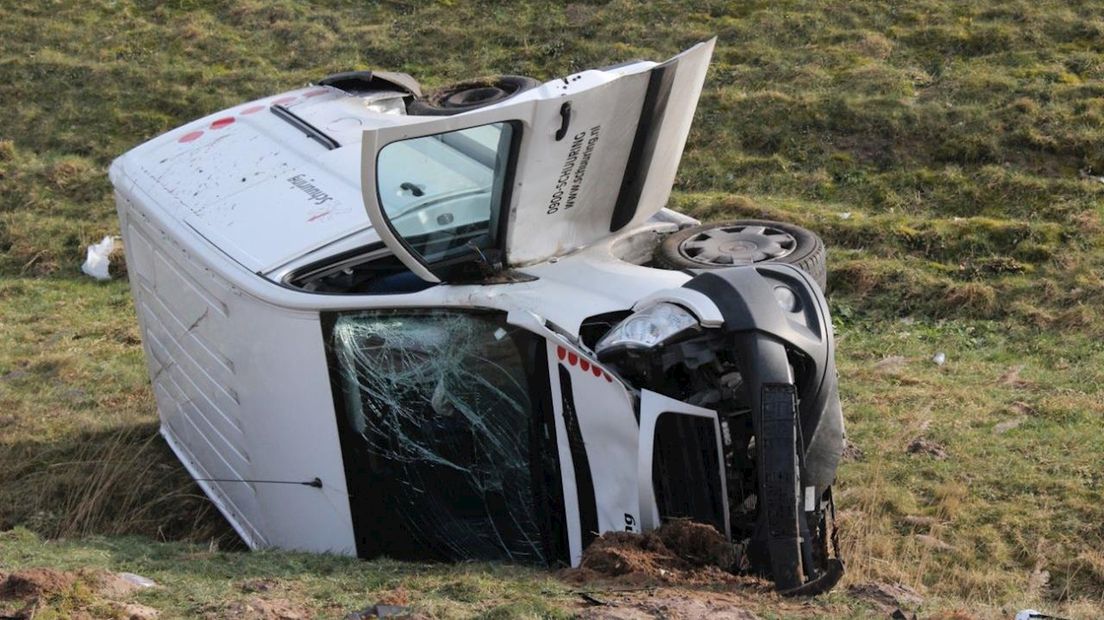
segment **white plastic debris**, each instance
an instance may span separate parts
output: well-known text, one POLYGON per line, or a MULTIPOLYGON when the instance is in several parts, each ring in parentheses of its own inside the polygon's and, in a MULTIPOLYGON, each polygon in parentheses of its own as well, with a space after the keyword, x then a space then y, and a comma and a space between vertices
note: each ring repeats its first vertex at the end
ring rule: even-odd
POLYGON ((946 356, 944 352, 938 352, 933 355, 932 360, 936 365, 941 366, 945 364, 946 360, 946 356))
POLYGON ((109 268, 109 256, 116 244, 112 236, 105 236, 99 243, 88 246, 86 259, 81 268, 82 272, 98 280, 102 281, 110 279, 109 268))
POLYGON ((852 214, 851 212, 840 212, 842 213, 838 213, 838 217, 845 220, 851 218, 852 214))
POLYGON ((128 572, 123 572, 118 574, 122 579, 140 588, 147 588, 154 587, 158 584, 152 580, 146 577, 128 572))

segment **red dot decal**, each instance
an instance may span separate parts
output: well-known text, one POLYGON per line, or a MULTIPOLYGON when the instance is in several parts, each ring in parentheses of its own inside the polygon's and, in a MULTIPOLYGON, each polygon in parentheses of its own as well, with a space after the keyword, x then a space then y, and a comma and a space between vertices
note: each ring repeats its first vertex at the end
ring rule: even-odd
POLYGON ((599 368, 599 367, 595 366, 591 369, 593 376, 598 377, 602 376, 603 371, 599 368))
POLYGON ((248 115, 253 114, 264 109, 264 105, 256 105, 244 109, 239 113, 242 115, 248 115))
POLYGON ((569 364, 573 366, 577 364, 578 362, 578 357, 575 353, 571 352, 569 353, 568 354, 568 360, 569 364))
POLYGON ((284 105, 293 102, 298 98, 295 96, 286 96, 288 97, 283 97, 272 102, 273 104, 278 105, 284 105))
POLYGON ((607 382, 611 382, 611 384, 613 380, 611 376, 608 372, 603 372, 603 375, 607 382))
POLYGON ((303 96, 308 97, 314 97, 322 95, 327 94, 328 91, 324 89, 319 89, 321 90, 316 90, 305 93, 303 96))
POLYGON ((583 371, 587 371, 590 367, 590 363, 586 360, 585 359, 580 361, 580 366, 583 371))
POLYGON ((567 352, 565 348, 561 346, 557 346, 557 355, 560 360, 562 360, 566 358, 567 352))
POLYGON ((178 141, 181 143, 188 143, 194 141, 203 135, 203 131, 192 131, 181 136, 178 141))
POLYGON ((225 117, 214 121, 211 125, 211 130, 217 130, 226 127, 234 123, 235 119, 232 117, 225 117))

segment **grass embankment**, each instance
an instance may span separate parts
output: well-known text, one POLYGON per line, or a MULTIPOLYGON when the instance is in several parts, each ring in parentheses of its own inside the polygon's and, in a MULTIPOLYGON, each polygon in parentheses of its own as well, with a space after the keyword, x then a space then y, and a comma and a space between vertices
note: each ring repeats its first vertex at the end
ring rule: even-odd
MULTIPOLYGON (((114 155, 191 118, 348 68, 373 67, 408 71, 430 87, 478 74, 517 73, 546 78, 629 58, 661 58, 710 35, 720 39, 675 192, 674 205, 708 220, 755 214, 791 220, 819 231, 829 244, 833 312, 838 324, 841 385, 851 435, 863 456, 842 468, 839 493, 850 582, 899 579, 926 594, 925 613, 959 608, 979 617, 1006 616, 1009 609, 1030 606, 1082 617, 1104 616, 1104 423, 1104 207, 1104 23, 1097 3, 920 0, 912 3, 682 3, 478 4, 188 2, 8 3, 0 29, 0 412, 0 530, 17 526, 66 542, 43 542, 23 530, 0 535, 0 571, 31 565, 98 566, 152 573, 165 587, 140 599, 173 615, 220 613, 243 595, 241 579, 273 577, 279 594, 307 613, 338 615, 402 584, 418 607, 441 615, 552 615, 571 601, 544 574, 481 566, 452 568, 198 550, 178 541, 231 540, 224 526, 158 439, 137 328, 125 283, 96 284, 78 274, 84 246, 117 229, 105 169, 114 155), (906 451, 915 438, 944 449, 946 457, 906 451), (939 367, 929 359, 941 350, 948 361, 939 367)), ((807 609, 779 608, 784 615, 869 613, 840 590, 807 609)), ((755 594, 747 605, 766 616, 777 601, 755 594)))

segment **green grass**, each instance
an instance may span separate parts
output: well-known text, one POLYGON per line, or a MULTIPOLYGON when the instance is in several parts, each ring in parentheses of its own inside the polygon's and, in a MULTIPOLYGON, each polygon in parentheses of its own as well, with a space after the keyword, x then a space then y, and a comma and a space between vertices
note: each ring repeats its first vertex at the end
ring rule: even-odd
MULTIPOLYGON (((564 6, 546 2, 245 2, 120 0, 99 2, 7 3, 0 27, 0 375, 0 529, 27 528, 0 535, 0 567, 93 565, 149 572, 166 586, 140 599, 175 616, 215 613, 241 597, 238 576, 271 576, 309 613, 336 616, 403 582, 426 611, 439 615, 546 616, 572 610, 572 599, 546 575, 494 566, 434 567, 277 554, 199 551, 190 544, 233 546, 233 538, 155 434, 156 417, 127 286, 122 281, 99 285, 78 274, 84 246, 118 230, 105 169, 115 155, 192 118, 350 68, 403 69, 430 88, 478 74, 517 73, 543 78, 632 58, 663 58, 715 34, 719 43, 671 202, 704 220, 755 215, 790 220, 818 231, 829 244, 831 300, 838 328, 841 386, 850 435, 865 457, 842 467, 839 494, 849 581, 901 580, 923 591, 931 614, 961 608, 978 617, 1009 617, 1009 610, 1029 606, 1081 617, 1104 616, 1104 319, 1104 80, 1104 20, 1099 2, 918 0, 914 2, 583 2, 564 6), (940 443, 949 455, 945 460, 905 452, 917 436, 940 443), (951 549, 935 549, 916 534, 944 541, 951 549), (937 350, 948 355, 944 367, 929 361, 937 350)), ((760 615, 863 615, 864 609, 840 591, 806 611, 754 596, 751 605, 760 615)))

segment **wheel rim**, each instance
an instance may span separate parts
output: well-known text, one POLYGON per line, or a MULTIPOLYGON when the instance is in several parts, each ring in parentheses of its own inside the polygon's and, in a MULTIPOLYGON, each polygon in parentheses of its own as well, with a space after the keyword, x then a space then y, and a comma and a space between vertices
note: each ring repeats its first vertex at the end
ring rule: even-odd
POLYGON ((767 225, 735 225, 706 229, 684 240, 679 246, 679 253, 688 260, 709 265, 739 265, 780 259, 792 253, 797 247, 797 240, 786 231, 767 225))

